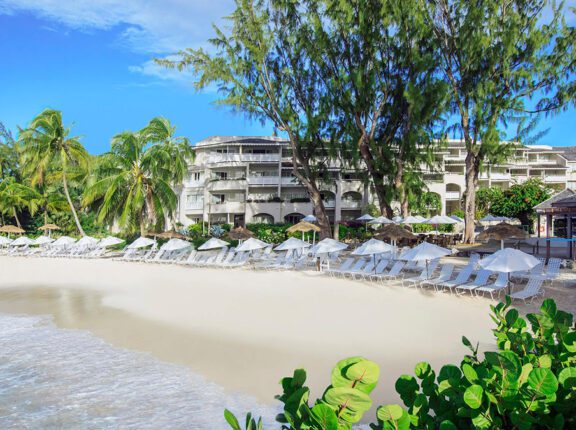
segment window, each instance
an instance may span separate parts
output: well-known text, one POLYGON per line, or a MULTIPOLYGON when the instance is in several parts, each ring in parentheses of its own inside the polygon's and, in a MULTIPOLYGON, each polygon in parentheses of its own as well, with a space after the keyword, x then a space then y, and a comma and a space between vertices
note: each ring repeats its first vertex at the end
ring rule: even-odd
POLYGON ((227 180, 228 178, 228 172, 214 172, 215 178, 221 180, 227 180))
POLYGON ((201 176, 202 176, 201 172, 193 172, 192 176, 192 180, 197 182, 201 180, 201 176))
POLYGON ((187 196, 186 203, 186 207, 189 209, 199 209, 203 208, 203 195, 201 194, 190 194, 188 195, 187 196))
POLYGON ((223 203, 226 201, 226 195, 224 194, 212 194, 212 203, 218 204, 222 204, 223 203))

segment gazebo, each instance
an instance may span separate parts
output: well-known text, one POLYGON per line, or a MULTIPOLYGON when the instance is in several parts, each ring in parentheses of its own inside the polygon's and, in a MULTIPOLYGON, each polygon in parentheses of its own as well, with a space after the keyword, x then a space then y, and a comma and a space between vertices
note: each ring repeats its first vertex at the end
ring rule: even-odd
POLYGON ((559 241, 566 242, 567 246, 568 258, 573 259, 574 255, 573 244, 575 240, 573 237, 573 218, 576 217, 576 192, 569 189, 565 189, 543 202, 533 207, 537 215, 537 235, 540 239, 545 232, 546 248, 546 258, 550 258, 552 241, 559 241), (566 238, 557 238, 553 236, 553 226, 554 220, 563 219, 566 223, 566 238), (541 220, 544 216, 546 221, 545 227, 542 225, 541 220))

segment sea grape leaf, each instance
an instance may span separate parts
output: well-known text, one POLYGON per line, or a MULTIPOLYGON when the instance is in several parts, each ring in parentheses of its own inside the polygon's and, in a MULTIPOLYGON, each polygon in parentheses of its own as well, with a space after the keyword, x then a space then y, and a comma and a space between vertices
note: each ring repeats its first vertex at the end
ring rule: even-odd
POLYGON ((311 413, 314 419, 316 420, 323 430, 338 430, 338 420, 335 411, 326 404, 317 404, 311 409, 311 413))
POLYGON ((531 388, 539 394, 546 396, 553 394, 557 391, 558 387, 558 380, 550 369, 544 368, 534 368, 530 373, 528 379, 528 383, 531 388))
POLYGON ((470 385, 465 391, 463 397, 464 401, 469 407, 473 409, 477 409, 481 407, 483 395, 483 388, 479 385, 470 385))

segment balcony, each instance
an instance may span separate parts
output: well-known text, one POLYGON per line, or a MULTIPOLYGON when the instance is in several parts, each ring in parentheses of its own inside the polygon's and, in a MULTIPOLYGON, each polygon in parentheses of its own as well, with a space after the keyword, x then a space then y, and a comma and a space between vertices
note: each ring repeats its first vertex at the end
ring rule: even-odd
POLYGON ((460 200, 461 197, 461 193, 458 191, 447 191, 445 194, 446 201, 447 200, 460 200))
POLYGON ((236 153, 234 154, 211 154, 206 158, 206 163, 210 164, 225 163, 254 162, 278 162, 280 158, 278 154, 240 154, 236 153))
POLYGON ((511 180, 511 174, 507 173, 493 172, 489 174, 485 172, 479 175, 479 179, 489 179, 493 181, 506 181, 511 180))
POLYGON ((241 178, 236 179, 216 180, 212 180, 208 185, 208 190, 213 191, 240 190, 244 190, 246 186, 246 180, 241 178))
POLYGON ((361 201, 351 200, 342 200, 341 203, 341 208, 344 209, 361 209, 362 205, 362 203, 361 201))
POLYGON ((323 203, 325 208, 330 209, 335 208, 336 205, 335 200, 324 200, 323 203))
POLYGON ((200 211, 201 213, 203 210, 203 203, 193 202, 195 203, 190 203, 185 205, 184 210, 186 212, 193 212, 195 213, 200 211))
POLYGON ((554 175, 547 175, 549 176, 544 176, 543 179, 545 183, 562 183, 566 182, 567 179, 566 176, 554 175))
POLYGON ((227 201, 223 203, 211 203, 208 208, 209 213, 212 214, 239 213, 245 213, 245 203, 243 202, 231 201, 227 201))

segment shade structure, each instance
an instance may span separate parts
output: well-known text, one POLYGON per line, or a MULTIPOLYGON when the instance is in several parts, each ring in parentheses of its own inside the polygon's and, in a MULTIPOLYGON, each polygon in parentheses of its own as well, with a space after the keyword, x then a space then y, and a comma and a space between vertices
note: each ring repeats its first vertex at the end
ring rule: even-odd
POLYGON ((277 251, 285 251, 294 250, 298 249, 298 250, 310 247, 311 246, 309 243, 294 237, 290 237, 290 238, 283 242, 274 249, 277 251))
POLYGON ((368 214, 365 214, 356 219, 356 221, 366 222, 370 221, 374 219, 374 217, 368 214))
POLYGON ((227 233, 227 237, 232 240, 245 240, 254 237, 254 233, 251 231, 245 228, 245 227, 240 226, 236 228, 231 230, 227 233))
POLYGON ((33 245, 34 243, 35 242, 31 239, 25 236, 23 236, 14 240, 11 244, 11 246, 18 246, 33 245))
POLYGON ((207 241, 205 243, 198 247, 198 250, 204 250, 219 249, 227 247, 230 245, 229 243, 220 239, 212 237, 207 241))
POLYGON ((441 224, 455 224, 458 222, 453 219, 447 216, 437 215, 425 221, 426 224, 438 225, 441 224))
POLYGON ((420 215, 417 215, 413 217, 415 218, 424 224, 427 220, 428 219, 420 215))
POLYGON ((1 227, 0 228, 0 232, 9 233, 20 234, 25 233, 25 229, 24 231, 23 229, 13 225, 5 225, 1 227))
POLYGON ((10 244, 14 241, 12 239, 2 236, 0 236, 0 246, 5 246, 10 244))
POLYGON ((506 221, 509 219, 505 217, 495 216, 494 216, 490 214, 484 217, 479 220, 481 222, 499 222, 506 221))
POLYGON ((147 236, 159 238, 163 238, 168 239, 176 238, 184 240, 188 240, 188 237, 180 233, 173 230, 168 230, 170 231, 160 232, 159 233, 153 232, 148 232, 147 236))
POLYGON ((237 252, 252 251, 262 249, 267 247, 271 245, 267 243, 255 238, 249 238, 244 242, 237 247, 236 250, 237 252))
POLYGON ((402 253, 398 258, 402 260, 415 261, 428 261, 443 257, 451 254, 453 252, 449 249, 445 248, 426 242, 422 242, 421 244, 402 253))
POLYGON ((77 245, 86 246, 95 246, 99 241, 98 239, 90 236, 83 236, 83 237, 79 239, 76 243, 77 245))
POLYGON ((461 218, 455 215, 450 215, 452 216, 448 216, 457 222, 458 223, 463 223, 465 222, 464 219, 461 218))
POLYGON ((346 244, 330 238, 326 238, 317 243, 311 250, 316 254, 320 254, 331 253, 343 250, 349 246, 346 244))
POLYGON ((416 216, 409 216, 403 219, 402 224, 419 224, 423 223, 424 219, 415 217, 416 216))
POLYGON ((311 215, 308 215, 303 218, 302 217, 302 221, 310 222, 312 223, 317 221, 317 219, 314 215, 310 214, 311 215))
POLYGON ((416 236, 404 228, 396 224, 390 224, 386 225, 376 232, 375 237, 378 239, 389 239, 393 241, 397 241, 399 239, 415 239, 416 236))
POLYGON ((396 216, 392 218, 392 222, 393 221, 396 223, 402 223, 403 219, 403 217, 401 216, 396 216))
POLYGON ((160 249, 164 251, 176 251, 185 249, 193 247, 191 246, 193 245, 189 242, 178 238, 174 238, 169 240, 169 241, 162 245, 160 249))
POLYGON ((113 236, 108 236, 99 241, 98 246, 98 247, 103 248, 118 245, 124 242, 124 240, 113 236))
POLYGON ((127 246, 128 249, 138 249, 147 247, 156 244, 155 240, 144 237, 140 237, 127 246))
POLYGON ((377 224, 392 224, 393 222, 393 221, 383 216, 378 216, 380 217, 375 218, 370 221, 368 221, 368 224, 374 225, 377 224))
POLYGON ((47 236, 42 236, 44 235, 37 237, 34 241, 34 245, 45 245, 54 242, 54 239, 51 238, 47 236))
POLYGON ((501 249, 504 249, 504 239, 526 239, 528 236, 527 232, 515 226, 503 222, 496 225, 491 226, 479 234, 478 233, 477 239, 482 241, 492 239, 500 240, 501 244, 501 249))
POLYGON ((68 236, 61 236, 61 237, 55 240, 52 244, 52 246, 68 246, 74 244, 77 240, 73 238, 68 236))
POLYGON ((38 228, 38 230, 45 231, 50 231, 59 230, 61 229, 58 225, 50 223, 47 223, 38 228))
POLYGON ((504 248, 486 257, 479 262, 479 266, 487 270, 508 274, 508 294, 510 294, 511 290, 509 281, 510 273, 530 270, 541 262, 533 256, 516 249, 510 248, 504 248))
POLYGON ((393 247, 390 245, 380 240, 373 238, 365 242, 352 252, 353 255, 372 255, 385 253, 393 251, 393 247))
POLYGON ((313 231, 318 232, 322 229, 320 227, 316 225, 309 222, 304 221, 300 221, 300 222, 290 227, 286 230, 288 233, 301 232, 306 232, 313 231))

